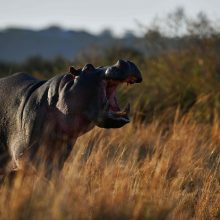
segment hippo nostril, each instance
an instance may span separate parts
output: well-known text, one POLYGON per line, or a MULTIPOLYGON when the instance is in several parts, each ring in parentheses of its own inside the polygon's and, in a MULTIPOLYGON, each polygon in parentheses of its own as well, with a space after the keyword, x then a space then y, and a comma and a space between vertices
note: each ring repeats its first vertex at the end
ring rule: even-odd
POLYGON ((116 64, 114 64, 120 68, 126 68, 127 64, 128 63, 124 60, 120 60, 122 59, 118 60, 116 64))

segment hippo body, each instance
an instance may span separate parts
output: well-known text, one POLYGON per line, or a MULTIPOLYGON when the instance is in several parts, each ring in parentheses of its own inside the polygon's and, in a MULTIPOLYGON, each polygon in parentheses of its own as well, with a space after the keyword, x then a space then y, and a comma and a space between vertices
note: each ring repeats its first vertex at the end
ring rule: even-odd
POLYGON ((128 83, 141 82, 142 79, 139 71, 133 63, 119 60, 115 65, 107 67, 95 68, 91 64, 87 64, 83 69, 76 70, 72 67, 71 71, 65 74, 56 76, 48 80, 39 80, 25 73, 19 73, 0 79, 0 173, 6 173, 13 170, 22 169, 26 166, 32 166, 36 168, 43 164, 50 170, 61 170, 65 161, 69 155, 76 140, 79 136, 92 129, 95 125, 105 128, 115 128, 120 127, 129 122, 127 114, 128 108, 123 112, 117 113, 120 111, 115 94, 115 89, 120 82, 125 81, 128 83))

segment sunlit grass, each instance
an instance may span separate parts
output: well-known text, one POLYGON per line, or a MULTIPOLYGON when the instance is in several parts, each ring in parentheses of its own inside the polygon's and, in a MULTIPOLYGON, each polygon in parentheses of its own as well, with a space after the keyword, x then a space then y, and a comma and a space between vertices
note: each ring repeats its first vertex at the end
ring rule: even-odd
POLYGON ((61 174, 48 181, 38 175, 20 173, 15 180, 14 184, 10 185, 6 182, 0 186, 0 219, 7 219, 218 219, 220 215, 220 208, 219 204, 220 198, 220 176, 219 165, 220 159, 219 152, 220 148, 218 135, 219 131, 217 124, 212 126, 195 124, 183 120, 174 124, 166 131, 156 121, 148 125, 132 124, 120 129, 112 130, 95 129, 87 134, 79 138, 70 157, 61 174))

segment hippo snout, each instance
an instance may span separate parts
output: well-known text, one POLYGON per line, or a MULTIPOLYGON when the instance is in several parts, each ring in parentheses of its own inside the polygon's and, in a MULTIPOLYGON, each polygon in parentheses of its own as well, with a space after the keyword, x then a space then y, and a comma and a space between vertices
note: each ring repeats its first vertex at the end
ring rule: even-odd
POLYGON ((120 60, 118 60, 117 63, 112 66, 108 67, 105 72, 105 77, 108 81, 108 79, 116 80, 125 81, 131 84, 136 83, 141 83, 142 81, 142 77, 140 72, 136 65, 130 61, 120 60))

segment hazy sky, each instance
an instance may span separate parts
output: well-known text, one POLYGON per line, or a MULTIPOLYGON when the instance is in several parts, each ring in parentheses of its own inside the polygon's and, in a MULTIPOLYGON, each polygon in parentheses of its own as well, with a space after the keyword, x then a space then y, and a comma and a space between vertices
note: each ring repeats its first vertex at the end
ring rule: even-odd
POLYGON ((127 30, 131 30, 138 31, 139 29, 136 21, 146 25, 150 24, 155 16, 162 17, 169 12, 180 6, 185 8, 186 13, 191 16, 195 16, 201 10, 205 12, 211 19, 216 20, 220 18, 220 0, 126 0, 107 0, 109 1, 101 0, 0 0, 0 29, 4 28, 8 26, 17 26, 37 28, 41 28, 53 24, 61 25, 68 28, 87 29, 93 32, 98 32, 104 28, 111 28, 116 33, 122 33, 127 30))

